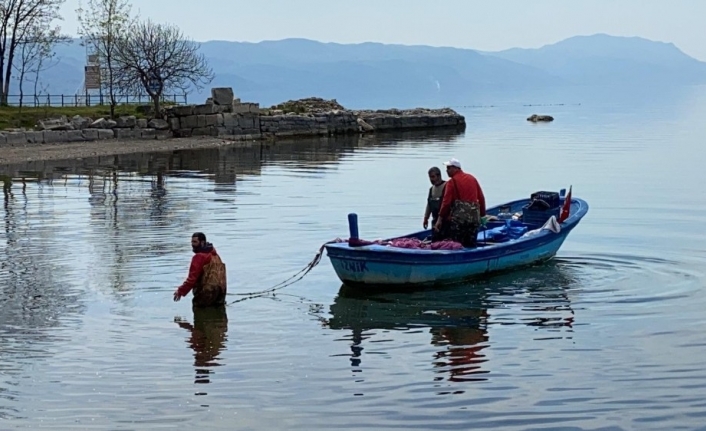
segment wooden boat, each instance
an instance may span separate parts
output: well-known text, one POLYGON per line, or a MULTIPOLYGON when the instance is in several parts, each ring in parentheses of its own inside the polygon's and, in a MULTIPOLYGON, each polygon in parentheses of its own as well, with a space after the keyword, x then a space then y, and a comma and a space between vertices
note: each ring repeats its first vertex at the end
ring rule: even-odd
POLYGON ((513 269, 546 261, 554 257, 570 233, 587 213, 589 208, 587 201, 566 195, 562 192, 536 192, 529 198, 516 200, 487 209, 486 213, 492 219, 514 214, 516 220, 502 219, 491 221, 479 231, 477 247, 457 250, 420 249, 395 247, 388 244, 396 239, 403 238, 429 241, 431 230, 425 230, 371 244, 362 245, 358 237, 357 214, 349 214, 349 226, 350 236, 348 241, 327 243, 324 247, 338 277, 346 285, 356 287, 417 287, 450 284, 466 281, 480 275, 513 269), (532 209, 538 195, 551 197, 552 204, 546 204, 539 210, 532 209), (559 222, 561 210, 568 210, 568 217, 559 222))

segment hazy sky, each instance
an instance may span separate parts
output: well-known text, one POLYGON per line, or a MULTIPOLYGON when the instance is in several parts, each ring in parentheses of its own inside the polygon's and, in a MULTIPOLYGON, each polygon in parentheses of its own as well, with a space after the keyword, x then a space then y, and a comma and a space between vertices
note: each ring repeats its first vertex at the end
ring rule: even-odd
MULTIPOLYGON (((391 43, 462 47, 483 50, 499 50, 514 47, 532 48, 556 42, 570 36, 603 33, 620 36, 638 36, 657 41, 671 42, 691 56, 706 61, 706 0, 673 0, 669 2, 656 0, 362 0, 351 1, 331 0, 134 0, 133 8, 141 17, 178 25, 189 36, 198 41, 215 40, 250 41, 272 40, 295 37, 331 42, 350 43, 369 41, 391 43)), ((61 25, 67 33, 76 34, 75 10, 80 0, 67 0, 64 9, 65 22, 61 25)))

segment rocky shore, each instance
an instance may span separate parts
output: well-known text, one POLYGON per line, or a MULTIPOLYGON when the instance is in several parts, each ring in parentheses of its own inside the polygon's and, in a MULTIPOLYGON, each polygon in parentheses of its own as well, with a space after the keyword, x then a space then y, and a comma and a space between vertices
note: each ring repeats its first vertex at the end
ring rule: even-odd
POLYGON ((84 142, 152 140, 165 140, 174 138, 212 137, 232 141, 245 141, 286 137, 325 136, 368 133, 441 128, 465 129, 465 117, 448 108, 431 109, 360 111, 348 110, 333 100, 310 98, 290 101, 268 108, 262 108, 256 103, 242 102, 235 97, 232 88, 212 88, 211 96, 204 104, 167 107, 157 118, 148 119, 131 116, 121 117, 114 120, 105 118, 66 117, 50 118, 39 121, 33 130, 16 129, 0 131, 0 148, 13 148, 42 145, 73 144, 84 142))

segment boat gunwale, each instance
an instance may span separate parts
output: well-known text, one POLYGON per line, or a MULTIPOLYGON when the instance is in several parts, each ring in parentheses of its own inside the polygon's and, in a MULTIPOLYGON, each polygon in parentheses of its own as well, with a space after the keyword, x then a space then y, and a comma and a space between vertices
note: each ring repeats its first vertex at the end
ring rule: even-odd
MULTIPOLYGON (((441 250, 409 249, 398 247, 392 247, 375 244, 355 247, 351 247, 348 242, 332 243, 324 244, 330 258, 349 259, 360 259, 380 261, 392 263, 396 257, 408 258, 423 257, 427 259, 431 257, 462 257, 471 258, 476 257, 480 260, 495 258, 494 254, 513 249, 507 253, 503 253, 502 256, 530 251, 554 240, 557 235, 567 235, 581 220, 587 214, 589 206, 587 202, 580 198, 572 197, 571 204, 579 203, 578 211, 570 215, 564 222, 560 223, 561 231, 557 233, 548 230, 544 230, 537 234, 526 238, 520 238, 500 243, 470 249, 452 250, 441 250)), ((514 206, 530 200, 525 198, 505 203, 488 208, 489 212, 508 205, 514 206)), ((393 239, 414 236, 426 231, 420 231, 383 240, 388 241, 393 239)), ((450 264, 459 263, 456 259, 451 260, 445 259, 433 263, 438 264, 450 264)), ((472 261, 464 258, 464 262, 472 261)), ((407 259, 405 263, 411 263, 407 259)))

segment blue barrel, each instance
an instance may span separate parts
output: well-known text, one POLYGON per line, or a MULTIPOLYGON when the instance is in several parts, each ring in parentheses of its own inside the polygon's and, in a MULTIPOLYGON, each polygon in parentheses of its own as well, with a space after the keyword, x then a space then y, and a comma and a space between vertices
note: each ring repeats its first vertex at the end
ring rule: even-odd
POLYGON ((349 232, 351 240, 352 239, 359 239, 359 235, 358 222, 357 214, 353 213, 348 214, 349 232))

